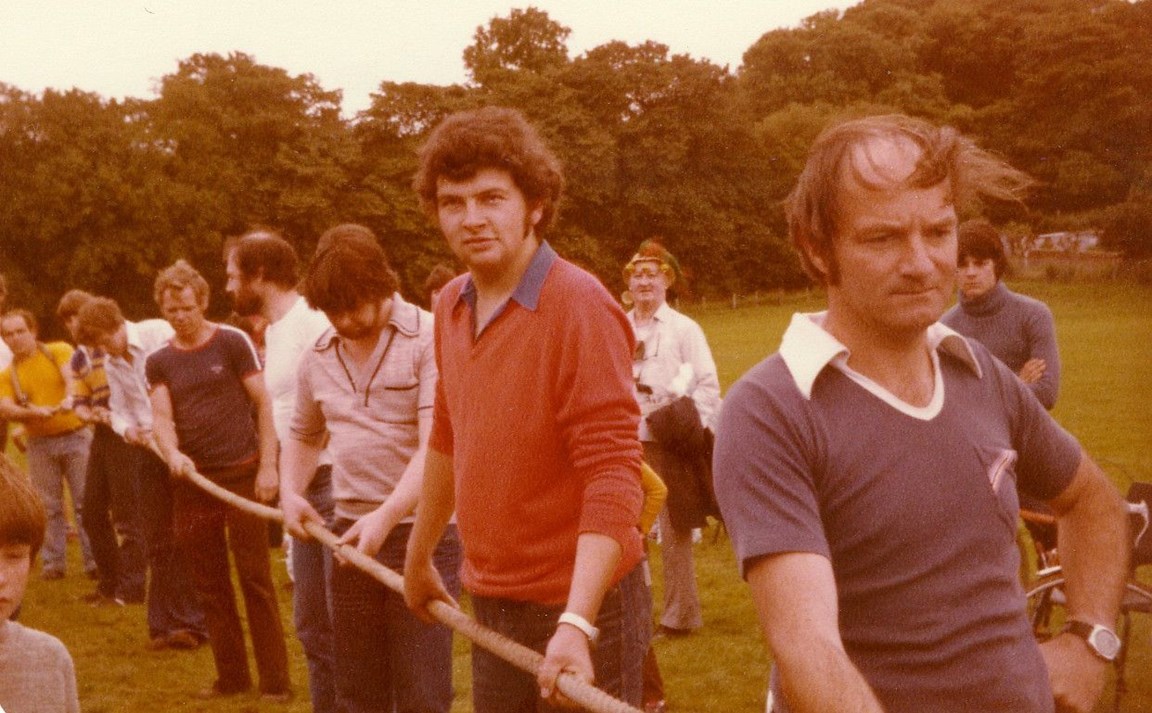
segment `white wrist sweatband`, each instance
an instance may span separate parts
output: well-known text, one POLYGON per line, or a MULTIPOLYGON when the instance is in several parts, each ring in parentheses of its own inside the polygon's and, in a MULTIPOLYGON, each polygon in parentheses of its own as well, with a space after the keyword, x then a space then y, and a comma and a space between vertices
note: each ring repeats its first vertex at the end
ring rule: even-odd
POLYGON ((558 623, 571 625, 584 633, 590 642, 595 642, 599 634, 599 630, 584 618, 578 614, 566 611, 559 616, 558 623))

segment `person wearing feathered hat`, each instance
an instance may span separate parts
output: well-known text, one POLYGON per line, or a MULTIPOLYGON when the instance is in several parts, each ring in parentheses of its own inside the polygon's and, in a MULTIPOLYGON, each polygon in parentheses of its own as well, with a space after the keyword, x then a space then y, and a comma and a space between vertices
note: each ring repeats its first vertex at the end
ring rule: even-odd
POLYGON ((668 502, 659 518, 664 579, 664 603, 658 635, 686 635, 704 624, 695 579, 691 530, 704 524, 706 515, 714 511, 706 453, 720 404, 720 389, 716 366, 701 326, 673 308, 667 302, 668 292, 682 276, 678 261, 660 242, 646 239, 622 270, 632 306, 627 315, 638 339, 633 365, 637 399, 642 413, 639 434, 646 460, 668 485, 668 502))

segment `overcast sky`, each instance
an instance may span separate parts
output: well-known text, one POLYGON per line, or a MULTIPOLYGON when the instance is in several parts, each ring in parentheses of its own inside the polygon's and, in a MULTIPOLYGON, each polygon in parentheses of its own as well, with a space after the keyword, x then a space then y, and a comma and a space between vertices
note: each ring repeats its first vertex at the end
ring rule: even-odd
POLYGON ((178 61, 197 53, 244 51, 263 64, 284 68, 291 74, 312 73, 326 90, 342 89, 346 115, 368 107, 370 94, 383 80, 443 84, 461 83, 466 79, 461 57, 478 27, 516 7, 534 5, 571 30, 568 45, 571 57, 615 39, 633 44, 651 40, 667 44, 674 53, 685 53, 737 69, 744 51, 769 29, 797 26, 801 19, 821 10, 855 5, 847 0, 537 0, 531 3, 508 0, 277 0, 0 0, 0 81, 37 94, 46 88, 67 89, 74 87, 112 98, 153 98, 160 78, 176 71, 178 61))

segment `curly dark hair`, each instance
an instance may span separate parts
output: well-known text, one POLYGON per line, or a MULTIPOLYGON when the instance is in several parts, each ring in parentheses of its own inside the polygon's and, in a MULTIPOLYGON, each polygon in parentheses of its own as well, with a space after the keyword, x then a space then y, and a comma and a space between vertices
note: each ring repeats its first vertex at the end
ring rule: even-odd
POLYGON ((301 291, 309 306, 331 315, 352 311, 365 304, 382 300, 390 296, 398 290, 398 277, 391 267, 383 249, 370 229, 357 224, 343 224, 327 230, 319 240, 316 253, 303 280, 301 291))
POLYGON ((536 130, 518 110, 501 107, 485 107, 480 109, 452 114, 434 129, 419 153, 420 167, 412 183, 425 212, 434 218, 436 214, 437 182, 442 177, 455 181, 468 180, 484 169, 494 168, 507 171, 530 207, 540 206, 543 214, 535 229, 538 236, 552 224, 563 191, 564 181, 561 164, 541 138, 536 130))

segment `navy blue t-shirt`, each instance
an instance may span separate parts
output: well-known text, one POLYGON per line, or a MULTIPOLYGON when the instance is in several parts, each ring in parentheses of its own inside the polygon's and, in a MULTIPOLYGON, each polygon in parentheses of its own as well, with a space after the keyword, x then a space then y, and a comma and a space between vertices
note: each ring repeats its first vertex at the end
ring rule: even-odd
POLYGON ((1056 423, 1017 377, 978 344, 971 344, 983 376, 949 354, 939 355, 945 396, 941 412, 927 421, 902 414, 831 365, 818 374, 809 400, 802 395, 781 355, 774 355, 751 370, 729 392, 722 412, 715 452, 715 490, 743 573, 760 557, 787 552, 814 552, 831 560, 837 587, 840 631, 846 651, 889 712, 1052 711, 1047 672, 1025 614, 1016 547, 1017 487, 1039 499, 1055 498, 1072 479, 1081 455, 1078 443, 1056 423))
POLYGON ((200 471, 218 470, 255 460, 259 455, 257 434, 252 405, 243 383, 245 378, 260 371, 258 355, 251 341, 241 330, 225 325, 216 325, 216 331, 204 344, 194 349, 182 349, 170 343, 147 357, 146 375, 152 389, 163 384, 169 390, 180 451, 189 456, 200 471))

